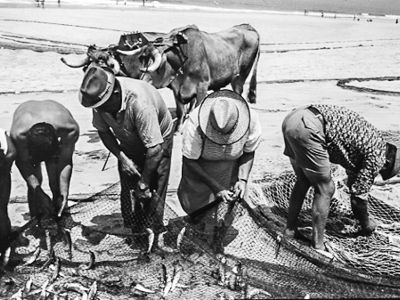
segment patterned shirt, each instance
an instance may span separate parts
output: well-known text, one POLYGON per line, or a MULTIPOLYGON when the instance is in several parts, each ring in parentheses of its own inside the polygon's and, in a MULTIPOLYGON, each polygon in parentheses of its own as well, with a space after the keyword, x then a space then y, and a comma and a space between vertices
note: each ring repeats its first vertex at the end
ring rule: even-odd
POLYGON ((386 160, 386 144, 378 130, 357 113, 346 108, 333 105, 312 105, 321 113, 325 121, 325 132, 327 144, 327 149, 332 163, 340 164, 346 169, 348 176, 348 186, 352 194, 363 197, 369 192, 375 178, 384 165, 386 160))

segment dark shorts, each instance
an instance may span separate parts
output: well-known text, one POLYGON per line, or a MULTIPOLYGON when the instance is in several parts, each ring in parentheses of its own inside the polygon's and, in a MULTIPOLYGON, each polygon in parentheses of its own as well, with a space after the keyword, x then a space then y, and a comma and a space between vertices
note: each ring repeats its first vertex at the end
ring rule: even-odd
POLYGON ((301 107, 291 112, 283 121, 282 128, 285 146, 284 154, 290 157, 292 164, 316 175, 330 176, 331 165, 329 159, 329 155, 326 146, 326 141, 323 122, 320 118, 306 107, 301 107))

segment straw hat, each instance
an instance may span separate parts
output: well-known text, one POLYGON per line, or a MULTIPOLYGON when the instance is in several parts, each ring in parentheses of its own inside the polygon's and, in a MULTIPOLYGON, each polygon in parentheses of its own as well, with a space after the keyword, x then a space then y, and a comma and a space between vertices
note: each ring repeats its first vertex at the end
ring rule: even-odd
POLYGON ((115 76, 112 71, 108 71, 101 67, 95 64, 91 64, 86 71, 81 85, 79 95, 79 99, 81 103, 84 107, 91 108, 96 108, 100 106, 106 102, 110 97, 113 91, 115 83, 115 76))
POLYGON ((208 139, 217 144, 224 145, 229 145, 237 142, 242 138, 243 138, 249 129, 250 121, 250 109, 248 104, 241 95, 229 90, 221 90, 209 94, 202 102, 199 109, 199 122, 200 128, 203 133, 208 139))

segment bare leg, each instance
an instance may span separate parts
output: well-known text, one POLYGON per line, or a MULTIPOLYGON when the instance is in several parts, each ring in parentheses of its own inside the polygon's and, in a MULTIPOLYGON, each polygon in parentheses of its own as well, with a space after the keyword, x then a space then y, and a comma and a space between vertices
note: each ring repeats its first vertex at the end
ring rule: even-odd
POLYGON ((243 89, 244 81, 239 74, 238 75, 237 74, 233 80, 232 80, 231 84, 233 91, 241 95, 243 93, 243 89))
POLYGON ((330 174, 328 175, 317 174, 313 172, 304 170, 305 174, 313 187, 314 187, 315 191, 312 207, 312 224, 313 230, 312 239, 313 247, 317 249, 323 250, 325 249, 324 242, 324 238, 325 228, 329 212, 330 202, 335 190, 335 186, 330 174))
POLYGON ((353 213, 357 220, 359 220, 361 227, 361 234, 368 236, 372 234, 376 227, 376 226, 375 222, 371 219, 369 217, 368 208, 368 204, 367 200, 364 200, 354 195, 351 195, 351 205, 353 213))
MULTIPOLYGON (((31 217, 33 217, 39 215, 41 211, 40 212, 40 207, 38 207, 38 203, 35 203, 35 194, 33 189, 28 186, 28 203, 31 217)), ((35 167, 34 172, 34 174, 37 179, 38 180, 40 185, 42 184, 42 179, 41 164, 39 164, 35 167)))
POLYGON ((295 232, 297 229, 297 222, 298 216, 301 210, 302 205, 307 192, 308 192, 310 185, 309 181, 304 174, 301 168, 296 165, 295 161, 291 159, 292 166, 296 174, 297 179, 292 191, 289 202, 288 216, 287 225, 284 234, 288 237, 294 237, 295 232))
MULTIPOLYGON (((49 180, 49 186, 51 190, 53 197, 52 202, 53 200, 53 205, 55 213, 56 212, 58 212, 61 207, 62 203, 62 199, 60 193, 59 183, 60 173, 58 169, 57 162, 54 160, 50 160, 46 162, 46 168, 49 180)), ((67 209, 67 207, 64 208, 67 209)))

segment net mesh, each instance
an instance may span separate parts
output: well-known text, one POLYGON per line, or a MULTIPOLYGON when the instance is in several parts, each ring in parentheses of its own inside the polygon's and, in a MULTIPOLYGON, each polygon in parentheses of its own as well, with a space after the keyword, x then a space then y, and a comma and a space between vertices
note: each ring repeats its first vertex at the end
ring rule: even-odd
MULTIPOLYGON (((326 234, 334 259, 327 258, 310 248, 312 189, 308 194, 304 203, 299 222, 303 239, 283 239, 280 234, 286 222, 289 195, 295 181, 295 175, 289 171, 277 176, 268 176, 251 184, 245 201, 230 204, 222 203, 206 212, 195 222, 184 217, 178 217, 167 203, 164 214, 165 233, 155 232, 155 241, 151 252, 146 254, 149 243, 148 234, 133 234, 124 225, 120 211, 119 184, 115 184, 104 191, 71 207, 70 213, 59 222, 55 230, 50 230, 51 246, 46 244, 45 229, 35 226, 25 231, 15 244, 8 272, 3 278, 11 275, 15 283, 8 286, 3 279, 0 297, 7 299, 20 288, 33 275, 34 288, 39 289, 49 278, 52 282, 47 288, 49 295, 58 293, 61 298, 78 296, 84 292, 66 288, 72 283, 88 288, 96 281, 98 285, 97 299, 129 299, 136 295, 146 295, 148 299, 159 299, 164 296, 168 299, 207 299, 295 297, 326 298, 339 297, 400 297, 399 283, 400 219, 400 210, 372 195, 369 201, 370 212, 378 224, 376 232, 370 237, 357 236, 358 225, 351 213, 349 196, 345 187, 343 173, 337 168, 333 173, 336 183, 337 191, 332 201, 326 234), (47 262, 51 247, 61 262, 61 269, 56 279, 52 279, 56 263, 53 257, 50 266, 47 262), (175 278, 180 274, 175 289, 167 291, 168 278, 175 278), (31 264, 27 265, 38 246, 41 251, 37 259, 31 264), (142 293, 138 287, 138 283, 155 293, 142 293), (70 232, 72 243, 70 250, 64 229, 70 232), (90 251, 95 255, 95 264, 90 266, 90 251), (181 244, 177 246, 179 234, 185 229, 181 244)), ((176 197, 176 193, 169 193, 167 198, 176 197)), ((390 188, 382 191, 390 193, 390 188)))

